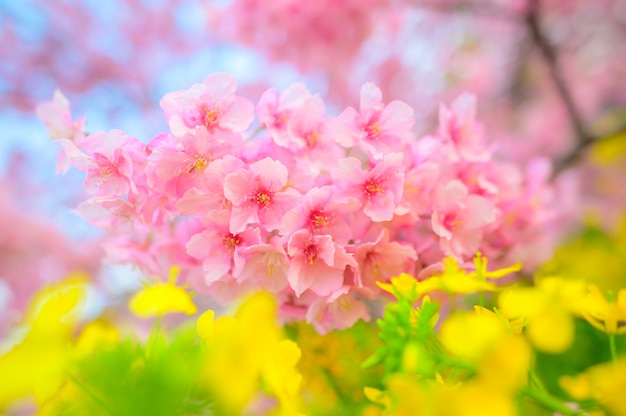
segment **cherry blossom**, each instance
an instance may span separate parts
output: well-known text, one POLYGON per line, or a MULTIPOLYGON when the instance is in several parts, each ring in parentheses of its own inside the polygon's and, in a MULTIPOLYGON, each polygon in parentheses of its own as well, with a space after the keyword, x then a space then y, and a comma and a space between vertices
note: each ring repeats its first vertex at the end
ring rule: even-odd
POLYGON ((384 158, 366 173, 361 170, 362 162, 352 156, 338 161, 339 167, 330 173, 345 197, 362 201, 363 212, 374 221, 378 222, 391 220, 395 209, 400 203, 404 189, 404 172, 402 168, 403 158, 402 153, 389 153, 384 158))
POLYGON ((326 296, 338 289, 342 286, 345 268, 349 266, 356 267, 356 262, 352 256, 348 254, 342 246, 333 243, 331 235, 313 235, 307 230, 299 230, 290 237, 288 244, 288 253, 291 257, 288 273, 288 282, 298 296, 307 289, 321 296, 326 296))
POLYGON ((194 84, 190 89, 166 94, 161 101, 161 107, 164 111, 166 119, 173 134, 180 137, 188 133, 194 134, 197 128, 204 129, 212 133, 214 129, 226 130, 238 133, 246 130, 252 121, 254 114, 253 104, 248 100, 235 94, 237 88, 235 79, 230 75, 223 73, 217 73, 209 76, 200 84, 194 84))
POLYGON ((342 124, 337 141, 345 147, 358 146, 374 159, 380 159, 386 153, 399 148, 411 135, 410 131, 414 123, 413 109, 403 102, 395 100, 386 105, 382 101, 382 93, 374 84, 366 83, 361 90, 360 112, 350 107, 338 117, 337 123, 342 124))
POLYGON ((461 262, 470 260, 479 249, 493 258, 522 260, 552 243, 541 233, 559 214, 546 208, 555 201, 540 163, 525 173, 514 163, 493 160, 492 148, 475 116, 475 99, 464 95, 449 108, 443 106, 437 135, 413 136, 413 112, 402 102, 383 104, 380 89, 368 83, 362 88, 360 111, 345 109, 338 118, 326 117, 324 102, 297 83, 278 94, 276 89, 265 91, 255 109, 261 122, 254 132, 243 131, 251 126, 252 104, 235 96, 235 80, 227 74, 215 74, 185 91, 167 94, 161 102, 171 131, 158 134, 145 145, 120 131, 96 132, 78 141, 58 139, 68 163, 87 173, 86 188, 93 197, 79 204, 77 212, 108 233, 103 245, 108 262, 135 264, 148 273, 165 273, 171 266, 181 267, 181 278, 199 293, 225 303, 248 290, 263 288, 276 294, 286 315, 308 320, 321 332, 352 325, 356 320, 370 318, 362 299, 379 297, 378 283, 404 272, 428 279, 444 258, 451 256, 461 262), (211 99, 216 122, 207 124, 199 118, 199 106, 211 99), (380 137, 367 137, 366 126, 379 127, 380 137), (98 179, 107 178, 108 187, 94 187, 98 179))

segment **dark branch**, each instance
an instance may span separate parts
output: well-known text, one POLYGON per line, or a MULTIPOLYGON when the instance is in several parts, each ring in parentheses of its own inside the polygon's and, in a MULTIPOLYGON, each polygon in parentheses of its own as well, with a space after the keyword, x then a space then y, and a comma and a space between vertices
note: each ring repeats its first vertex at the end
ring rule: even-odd
POLYGON ((576 145, 562 158, 556 162, 553 175, 555 176, 580 158, 583 153, 596 139, 587 129, 570 91, 560 72, 557 58, 555 50, 541 30, 539 18, 539 0, 530 0, 528 13, 526 17, 526 22, 534 43, 539 50, 547 65, 550 76, 564 105, 569 117, 577 139, 576 145))
POLYGON ((490 18, 494 18, 514 23, 519 23, 523 17, 507 10, 491 6, 479 5, 465 1, 461 1, 454 3, 447 3, 443 4, 436 0, 434 1, 416 1, 417 7, 430 11, 440 13, 465 13, 480 17, 490 18))

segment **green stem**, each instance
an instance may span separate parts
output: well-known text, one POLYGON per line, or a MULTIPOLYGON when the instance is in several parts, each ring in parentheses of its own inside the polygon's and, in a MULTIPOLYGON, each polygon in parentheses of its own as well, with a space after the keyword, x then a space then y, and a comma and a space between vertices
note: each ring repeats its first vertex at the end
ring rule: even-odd
POLYGON ((479 305, 480 307, 484 307, 484 291, 480 291, 479 294, 479 305))
POLYGON ((540 391, 545 393, 547 391, 546 390, 542 383, 533 371, 529 369, 528 372, 529 378, 532 384, 534 384, 540 391))
POLYGON ((158 339, 161 325, 162 323, 162 316, 157 316, 153 325, 149 338, 147 348, 148 353, 147 362, 151 362, 154 357, 159 341, 158 339))
MULTIPOLYGON (((612 361, 615 363, 617 360, 617 353, 615 337, 615 333, 608 333, 610 350, 612 361)), ((607 296, 610 307, 611 307, 614 299, 613 300, 613 295, 612 291, 608 291, 607 296)))
POLYGON ((567 416, 584 416, 581 412, 575 410, 568 407, 560 400, 552 396, 545 392, 540 391, 527 387, 522 390, 522 394, 529 398, 533 400, 540 405, 547 409, 561 414, 567 416))
POLYGON ((88 396, 103 409, 107 412, 112 415, 114 414, 111 408, 99 397, 89 389, 86 385, 81 382, 69 372, 66 372, 67 377, 75 384, 88 396))
POLYGON ((617 362, 617 355, 616 342, 616 338, 614 333, 610 333, 612 334, 608 334, 609 338, 609 342, 611 355, 612 360, 614 363, 617 362))

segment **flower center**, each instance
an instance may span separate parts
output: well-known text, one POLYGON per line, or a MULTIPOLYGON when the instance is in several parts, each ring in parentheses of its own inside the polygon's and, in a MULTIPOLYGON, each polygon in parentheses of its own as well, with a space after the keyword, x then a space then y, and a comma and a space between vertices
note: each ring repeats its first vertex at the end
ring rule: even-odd
POLYGON ((366 180, 363 184, 363 191, 365 195, 368 199, 374 196, 379 193, 383 192, 384 190, 379 179, 371 178, 366 180))
POLYGON ((367 124, 364 128, 364 130, 367 134, 367 138, 370 140, 375 140, 379 138, 380 136, 381 130, 380 125, 378 121, 374 121, 367 124))
POLYGON ((318 257, 318 249, 314 243, 312 242, 308 242, 303 251, 303 253, 309 264, 309 265, 313 265, 315 261, 318 257))
POLYGON ((273 200, 273 196, 271 192, 266 189, 260 189, 251 197, 252 201, 257 203, 258 206, 262 208, 266 208, 271 204, 273 200))
POLYGON ((208 157, 196 155, 194 161, 190 164, 189 165, 187 169, 187 174, 192 175, 201 172, 208 166, 209 162, 210 161, 206 158, 208 157))
POLYGON ((317 130, 314 130, 314 131, 307 133, 304 138, 306 143, 307 148, 312 148, 316 146, 318 142, 319 138, 319 134, 317 130))
POLYGON ((222 236, 222 242, 224 246, 227 250, 229 254, 232 254, 237 246, 241 243, 241 239, 238 235, 234 235, 230 233, 223 233, 222 236))
POLYGON ((450 213, 445 215, 444 220, 443 222, 446 228, 451 230, 452 229, 462 224, 457 213, 450 213))
POLYGON ((327 214, 320 209, 312 210, 309 216, 309 221, 311 228, 314 232, 318 232, 325 227, 329 226, 331 221, 331 215, 327 214))
POLYGON ((201 104, 199 108, 202 124, 209 130, 210 130, 217 126, 219 122, 219 117, 223 114, 220 108, 216 106, 207 104, 201 104))

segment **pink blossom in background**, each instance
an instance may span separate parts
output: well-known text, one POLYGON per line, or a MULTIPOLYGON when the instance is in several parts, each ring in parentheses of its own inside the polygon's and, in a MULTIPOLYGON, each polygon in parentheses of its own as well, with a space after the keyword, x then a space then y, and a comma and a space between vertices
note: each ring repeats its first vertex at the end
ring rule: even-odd
POLYGON ((65 138, 73 142, 81 141, 84 137, 85 117, 73 120, 67 98, 62 94, 60 90, 55 90, 53 101, 42 104, 36 108, 37 115, 43 123, 51 137, 55 139, 65 138))
POLYGON ((96 279, 100 271, 102 253, 96 238, 83 238, 79 241, 74 237, 69 237, 60 226, 53 224, 48 213, 41 212, 36 208, 38 201, 46 196, 46 190, 31 182, 31 178, 20 167, 26 162, 22 157, 14 156, 9 165, 7 172, 0 177, 0 226, 2 230, 0 234, 0 285, 7 294, 0 307, 0 335, 5 335, 20 324, 27 307, 35 293, 43 286, 58 282, 74 271, 90 274, 96 279))
POLYGON ((441 104, 439 110, 439 131, 438 135, 443 139, 445 143, 451 146, 460 158, 474 162, 487 161, 490 155, 485 145, 484 130, 482 125, 476 122, 476 97, 465 94, 456 99, 452 105, 452 110, 448 109, 445 105, 441 104))
POLYGON ((301 107, 304 103, 311 95, 307 89, 303 84, 294 84, 277 95, 276 88, 271 88, 265 91, 261 97, 256 107, 256 112, 262 125, 268 130, 272 139, 280 146, 289 147, 288 124, 294 111, 301 107))

